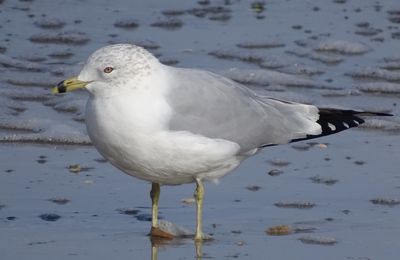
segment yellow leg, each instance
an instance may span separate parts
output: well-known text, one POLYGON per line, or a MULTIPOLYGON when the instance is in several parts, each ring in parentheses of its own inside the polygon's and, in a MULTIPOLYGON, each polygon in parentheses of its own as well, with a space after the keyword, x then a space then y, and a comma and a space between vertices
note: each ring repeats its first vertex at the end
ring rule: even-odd
POLYGON ((196 211, 197 215, 196 222, 196 227, 195 240, 199 241, 204 239, 203 233, 202 230, 202 211, 204 192, 204 187, 202 182, 200 179, 196 179, 196 186, 195 197, 197 205, 197 209, 196 211))
POLYGON ((153 245, 152 244, 151 253, 151 260, 158 260, 158 250, 157 246, 153 245))
POLYGON ((160 185, 157 183, 152 183, 152 187, 151 190, 150 195, 152 202, 152 228, 157 228, 158 226, 158 205, 160 193, 160 185))

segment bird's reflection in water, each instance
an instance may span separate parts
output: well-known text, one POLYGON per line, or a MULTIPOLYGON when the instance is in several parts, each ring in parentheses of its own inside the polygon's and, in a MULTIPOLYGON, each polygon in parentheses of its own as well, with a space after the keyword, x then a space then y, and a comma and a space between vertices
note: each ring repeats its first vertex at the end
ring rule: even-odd
POLYGON ((196 260, 200 260, 203 259, 203 254, 202 249, 204 241, 194 241, 193 238, 183 238, 171 239, 158 237, 154 237, 150 236, 151 248, 151 260, 158 260, 158 249, 161 248, 165 248, 171 246, 171 247, 176 246, 183 245, 189 243, 194 243, 195 254, 196 260))

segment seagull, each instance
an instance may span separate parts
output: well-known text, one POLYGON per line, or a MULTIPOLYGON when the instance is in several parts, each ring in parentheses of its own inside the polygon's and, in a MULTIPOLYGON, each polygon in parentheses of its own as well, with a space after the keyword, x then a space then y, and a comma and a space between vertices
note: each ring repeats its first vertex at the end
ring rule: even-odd
POLYGON ((206 238, 202 230, 202 214, 204 191, 203 182, 218 180, 239 166, 241 162, 266 147, 315 138, 337 133, 364 123, 363 116, 389 116, 391 114, 331 108, 320 108, 316 106, 286 101, 259 95, 242 85, 223 76, 203 70, 166 66, 144 48, 130 44, 114 44, 99 49, 90 56, 78 76, 63 81, 53 88, 53 93, 62 93, 84 88, 90 93, 86 106, 85 119, 88 135, 99 153, 113 165, 125 173, 137 178, 151 183, 152 217, 151 235, 157 235, 158 224, 158 205, 161 185, 177 185, 195 182, 196 222, 195 241, 201 241, 206 238))

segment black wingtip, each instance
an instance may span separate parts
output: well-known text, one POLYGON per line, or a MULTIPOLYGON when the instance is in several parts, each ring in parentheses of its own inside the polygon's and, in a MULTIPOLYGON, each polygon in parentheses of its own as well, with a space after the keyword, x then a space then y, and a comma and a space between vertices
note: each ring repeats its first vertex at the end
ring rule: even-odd
POLYGON ((329 108, 319 108, 319 118, 316 122, 321 126, 322 134, 314 135, 308 135, 307 137, 293 140, 290 142, 295 142, 305 140, 312 139, 337 133, 351 128, 353 127, 357 127, 366 121, 360 116, 393 116, 392 114, 381 112, 358 111, 352 110, 345 110, 329 108))
POLYGON ((333 134, 354 127, 356 127, 365 122, 363 119, 357 116, 357 112, 350 110, 326 109, 321 108, 319 111, 319 118, 316 122, 321 125, 322 131, 321 136, 333 134))

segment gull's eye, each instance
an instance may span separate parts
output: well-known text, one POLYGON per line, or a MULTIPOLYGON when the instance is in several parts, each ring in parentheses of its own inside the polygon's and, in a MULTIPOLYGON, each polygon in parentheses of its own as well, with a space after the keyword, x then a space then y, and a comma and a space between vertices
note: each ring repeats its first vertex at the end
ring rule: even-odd
POLYGON ((114 69, 111 67, 107 67, 106 68, 105 67, 103 71, 105 72, 103 73, 111 73, 114 69))

